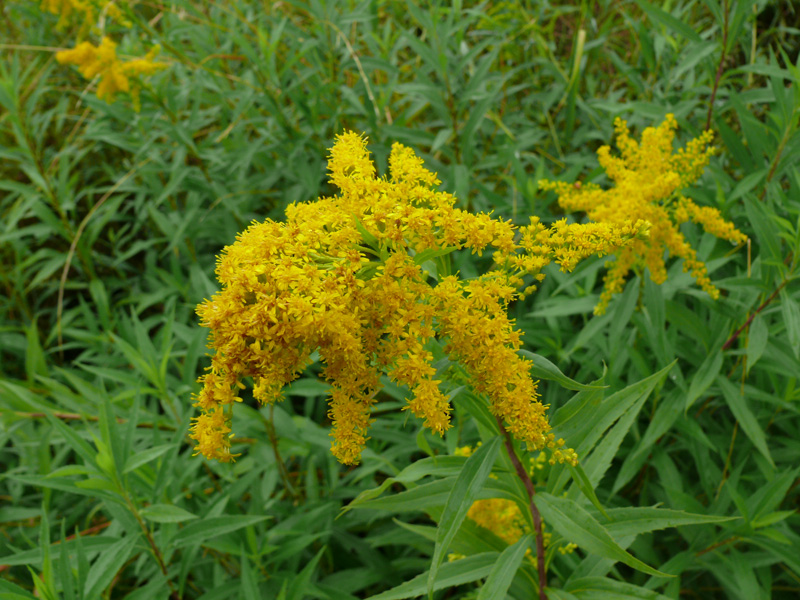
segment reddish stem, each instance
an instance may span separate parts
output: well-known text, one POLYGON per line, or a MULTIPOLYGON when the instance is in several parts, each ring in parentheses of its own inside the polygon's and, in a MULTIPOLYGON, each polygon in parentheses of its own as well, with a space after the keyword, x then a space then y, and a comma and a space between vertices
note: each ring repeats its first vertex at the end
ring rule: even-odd
POLYGON ((775 299, 780 291, 785 287, 788 282, 788 277, 773 292, 758 308, 747 320, 744 324, 737 329, 722 346, 722 351, 727 350, 745 329, 747 329, 755 317, 768 305, 775 299))
POLYGON ((541 516, 534 502, 535 490, 534 484, 525 468, 524 468, 514 450, 511 436, 504 426, 500 419, 496 417, 497 423, 504 435, 505 447, 507 452, 516 472, 523 482, 530 498, 529 506, 532 516, 535 530, 537 562, 539 582, 539 600, 547 600, 547 596, 545 592, 546 581, 545 557, 543 531, 543 526, 541 516))

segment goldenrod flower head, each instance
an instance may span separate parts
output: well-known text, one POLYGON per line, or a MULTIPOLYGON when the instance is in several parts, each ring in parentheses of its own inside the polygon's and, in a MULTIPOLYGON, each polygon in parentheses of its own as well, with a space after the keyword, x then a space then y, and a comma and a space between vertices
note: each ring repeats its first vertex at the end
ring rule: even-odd
POLYGON ((666 279, 665 253, 684 259, 684 270, 691 272, 699 285, 715 299, 720 295, 708 277, 706 268, 678 229, 680 224, 690 220, 701 225, 708 233, 735 243, 742 243, 747 238, 730 223, 725 221, 717 209, 699 206, 679 193, 698 179, 714 151, 709 145, 713 134, 708 130, 674 153, 673 144, 677 123, 673 115, 669 113, 661 125, 644 129, 640 143, 632 139, 626 121, 616 118, 614 125, 619 156, 613 156, 608 145, 598 149, 598 160, 615 186, 605 191, 595 184, 571 185, 565 182, 540 181, 540 189, 557 191, 560 205, 568 212, 584 211, 595 224, 618 224, 635 216, 650 223, 648 235, 642 236, 616 251, 616 261, 610 263, 603 292, 594 314, 603 314, 612 296, 622 290, 631 270, 649 268, 651 279, 660 284, 666 279))
MULTIPOLYGON (((530 531, 516 502, 506 499, 492 498, 474 502, 468 511, 467 516, 477 524, 490 531, 510 545, 514 544, 524 535, 530 531)), ((547 533, 544 538, 548 541, 551 534, 547 533)))
MULTIPOLYGON (((491 408, 513 434, 533 448, 557 448, 530 372, 531 363, 517 354, 521 335, 507 315, 506 307, 528 283, 541 281, 541 271, 551 260, 570 270, 580 259, 594 252, 609 253, 641 234, 643 223, 544 226, 536 220, 518 230, 511 223, 487 214, 474 214, 455 208, 453 195, 435 190, 439 182, 411 150, 395 143, 389 159, 390 177, 378 177, 362 136, 348 132, 337 137, 328 162, 331 182, 340 190, 338 196, 287 206, 285 222, 254 223, 219 256, 216 273, 223 289, 197 307, 202 324, 212 330, 209 345, 215 351, 195 404, 203 413, 192 428, 198 451, 208 457, 230 460, 229 441, 216 420, 210 435, 204 416, 226 406, 230 414, 244 380, 252 379, 252 395, 263 404, 281 399, 281 390, 304 370, 317 350, 332 388, 329 400, 334 455, 345 464, 356 464, 366 441, 371 409, 382 373, 411 392, 406 409, 422 420, 425 427, 440 434, 450 427, 451 406, 440 385, 429 346, 436 334, 444 342, 445 350, 463 365, 476 391, 489 397, 491 408), (461 249, 492 253, 496 268, 472 281, 442 274, 433 277, 423 267, 431 253, 443 254, 461 249)), ((556 459, 573 463, 578 457, 564 449, 556 459)))
POLYGON ((105 0, 41 0, 40 9, 60 16, 57 28, 64 28, 72 23, 80 25, 78 40, 90 30, 94 31, 99 17, 107 17, 125 27, 130 27, 131 23, 125 17, 117 2, 105 0))
POLYGON ((139 110, 140 77, 152 74, 162 69, 166 68, 166 64, 152 61, 160 49, 157 45, 143 58, 122 62, 117 58, 115 43, 107 37, 103 37, 98 47, 87 41, 80 43, 74 49, 57 52, 56 57, 59 63, 76 65, 84 78, 89 79, 99 76, 97 97, 110 103, 116 94, 122 92, 129 92, 132 97, 135 109, 139 110))

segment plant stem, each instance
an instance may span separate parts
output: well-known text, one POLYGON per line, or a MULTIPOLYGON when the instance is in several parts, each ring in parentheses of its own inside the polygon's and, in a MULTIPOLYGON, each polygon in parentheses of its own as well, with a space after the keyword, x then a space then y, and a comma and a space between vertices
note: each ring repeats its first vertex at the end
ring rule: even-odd
POLYGON ((292 483, 286 466, 281 457, 278 446, 278 440, 275 432, 274 423, 274 404, 270 404, 270 414, 269 419, 264 419, 264 425, 268 435, 277 464, 279 468, 279 473, 287 492, 292 496, 296 505, 301 499, 300 495, 292 483))
POLYGON ((527 471, 523 466, 516 453, 513 446, 511 435, 506 429, 499 417, 496 417, 497 423, 504 435, 505 447, 517 474, 523 482, 530 498, 529 506, 533 519, 536 541, 536 549, 539 584, 539 600, 547 600, 547 596, 545 592, 546 582, 545 553, 544 549, 543 526, 541 516, 534 502, 535 490, 534 484, 527 471))
POLYGON ((142 531, 154 557, 162 573, 165 578, 170 591, 170 598, 173 600, 180 600, 178 593, 169 575, 167 567, 162 554, 153 537, 148 526, 146 525, 139 512, 136 505, 132 500, 125 489, 120 486, 123 497, 130 511, 139 525, 142 531))
POLYGON ((722 9, 723 11, 723 27, 722 50, 720 60, 716 74, 711 96, 709 103, 706 125, 705 129, 710 131, 713 108, 720 80, 723 72, 727 46, 728 32, 728 15, 729 11, 728 0, 724 0, 722 9))
POLYGON ((778 293, 785 287, 789 280, 788 276, 756 310, 747 320, 744 324, 737 329, 722 346, 723 351, 728 349, 739 336, 751 323, 756 316, 777 297, 778 293))

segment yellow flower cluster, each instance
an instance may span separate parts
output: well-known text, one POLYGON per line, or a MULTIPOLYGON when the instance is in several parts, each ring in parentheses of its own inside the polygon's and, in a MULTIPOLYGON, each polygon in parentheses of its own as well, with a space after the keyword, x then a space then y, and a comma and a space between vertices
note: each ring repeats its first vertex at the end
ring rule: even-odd
POLYGON ((116 93, 123 92, 130 93, 136 110, 139 111, 140 76, 152 74, 166 67, 166 63, 160 63, 153 60, 160 50, 160 46, 155 46, 144 58, 121 62, 116 53, 116 43, 104 36, 98 47, 87 41, 81 43, 73 49, 59 52, 55 56, 59 63, 77 65, 82 76, 89 79, 99 76, 97 97, 108 102, 112 102, 116 93))
POLYGON ((540 181, 540 189, 555 190, 559 196, 559 203, 567 212, 584 211, 594 223, 618 224, 635 216, 652 223, 649 239, 638 239, 616 252, 616 261, 610 264, 605 279, 605 287, 594 313, 603 315, 612 296, 621 291, 632 269, 649 268, 651 280, 661 284, 666 278, 665 252, 683 259, 683 271, 690 271, 700 287, 716 299, 720 293, 710 281, 705 265, 678 229, 681 224, 690 220, 701 225, 708 233, 735 243, 743 243, 747 238, 730 223, 725 221, 717 209, 698 206, 679 192, 698 180, 715 149, 708 146, 713 134, 708 130, 673 154, 673 144, 677 123, 673 114, 668 114, 661 126, 645 128, 640 144, 632 139, 626 121, 617 118, 614 125, 620 156, 612 156, 608 145, 598 149, 598 160, 615 186, 605 191, 593 184, 580 185, 563 182, 540 181))
MULTIPOLYGON (((332 384, 329 402, 333 454, 344 464, 358 464, 367 436, 371 410, 382 374, 411 391, 407 408, 434 432, 443 433, 450 425, 451 405, 441 390, 429 344, 437 337, 453 359, 463 364, 476 390, 488 396, 492 409, 514 436, 536 449, 562 447, 563 440, 554 440, 530 372, 531 362, 519 356, 520 334, 506 313, 507 304, 519 296, 518 289, 542 279, 541 268, 553 261, 570 270, 578 260, 595 252, 608 253, 647 231, 644 223, 569 225, 564 221, 547 228, 533 218, 529 226, 517 228, 507 221, 454 208, 454 196, 434 189, 440 183, 411 150, 395 143, 389 158, 390 177, 378 177, 362 136, 349 132, 338 136, 329 158, 330 181, 341 191, 337 196, 287 207, 285 222, 253 223, 219 258, 216 272, 223 289, 197 307, 202 324, 211 330, 209 345, 215 352, 195 404, 201 411, 191 430, 198 454, 224 461, 230 460, 231 412, 246 379, 252 378, 252 395, 263 404, 281 399, 281 390, 309 365, 312 353, 318 350, 325 378, 332 384), (468 281, 450 274, 442 265, 448 253, 461 249, 492 253, 494 267, 483 276, 468 281)), ((574 451, 564 449, 553 455, 566 462, 577 461, 574 451)))
POLYGON ((58 28, 63 28, 71 24, 80 24, 79 38, 93 28, 100 18, 108 18, 125 27, 130 27, 131 23, 124 16, 117 2, 106 0, 41 0, 40 9, 59 16, 58 28))

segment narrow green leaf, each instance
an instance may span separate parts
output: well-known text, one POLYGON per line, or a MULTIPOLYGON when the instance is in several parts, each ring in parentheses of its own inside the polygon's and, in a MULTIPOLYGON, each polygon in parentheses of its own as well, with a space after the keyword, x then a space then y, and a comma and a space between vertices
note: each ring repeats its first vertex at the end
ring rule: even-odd
POLYGON ((352 216, 357 230, 366 244, 370 247, 376 250, 379 248, 380 244, 378 238, 369 232, 357 217, 353 214, 352 216))
POLYGON ((723 352, 716 347, 706 358, 692 378, 686 398, 684 409, 686 412, 692 405, 708 388, 720 372, 723 362, 723 352))
POLYGON ((96 453, 89 443, 81 438, 68 426, 59 419, 48 414, 47 419, 56 430, 61 433, 65 440, 80 457, 89 465, 96 465, 95 457, 96 453))
POLYGON ((672 577, 672 575, 660 572, 637 559, 627 552, 612 538, 610 534, 597 520, 575 501, 541 492, 535 496, 535 503, 547 524, 557 531, 567 540, 576 544, 584 550, 601 557, 620 562, 649 575, 663 577, 672 577))
POLYGON ((138 539, 139 535, 128 535, 109 547, 108 551, 102 553, 90 569, 84 585, 84 598, 99 598, 127 561, 138 539))
POLYGON ((648 589, 628 583, 601 577, 583 577, 568 581, 564 589, 575 598, 621 600, 670 600, 669 597, 648 589))
POLYGON ((750 409, 744 396, 740 393, 739 389, 724 376, 719 376, 717 379, 717 384, 722 392, 728 406, 741 427, 758 451, 769 461, 770 465, 775 466, 768 448, 764 431, 759 424, 755 416, 750 409))
POLYGON ((795 358, 800 358, 800 306, 784 289, 781 293, 781 310, 784 324, 786 328, 789 344, 793 351, 795 358))
POLYGON ((456 478, 447 500, 437 531, 437 538, 428 579, 428 594, 432 593, 438 570, 441 563, 469 509, 477 498, 480 491, 492 470, 494 463, 503 440, 503 436, 497 436, 482 444, 467 460, 461 472, 456 478))
POLYGON ((128 473, 164 454, 177 446, 173 443, 169 443, 156 446, 136 453, 128 457, 126 461, 123 473, 128 473))
POLYGON ((530 547, 533 538, 532 534, 526 534, 514 544, 507 547, 501 554, 491 571, 486 581, 480 590, 477 600, 492 600, 506 597, 507 592, 519 567, 527 551, 530 547))
MULTIPOLYGON (((558 438, 564 438, 569 446, 575 449, 579 457, 587 456, 597 443, 604 435, 607 429, 633 406, 647 398, 674 366, 675 361, 654 374, 617 392, 601 401, 601 391, 580 392, 555 414, 552 420, 554 435, 558 438)), ((562 467, 561 473, 556 477, 551 477, 548 482, 548 491, 557 495, 569 481, 569 471, 562 467)))
POLYGON ((639 414, 649 395, 642 394, 636 401, 619 419, 613 426, 601 439, 589 455, 582 461, 584 470, 593 490, 597 486, 611 465, 613 459, 616 455, 622 442, 639 414))
POLYGON ((24 589, 4 579, 0 579, 0 599, 5 600, 37 600, 36 596, 33 595, 24 589))
POLYGON ((243 543, 240 550, 240 569, 241 595, 243 600, 260 600, 263 596, 259 591, 256 577, 250 561, 245 550, 243 543))
MULTIPOLYGON (((433 591, 454 587, 485 578, 491 571, 499 556, 498 552, 487 552, 444 564, 441 566, 433 591)), ((392 589, 372 597, 368 600, 402 600, 427 594, 429 573, 426 572, 392 589)))
POLYGON ((140 511, 141 515, 150 521, 161 523, 174 523, 199 518, 187 510, 174 505, 164 504, 154 504, 144 508, 140 511))
POLYGON ((719 523, 739 518, 711 515, 692 514, 682 511, 649 507, 633 507, 627 508, 608 509, 608 517, 610 522, 605 524, 606 529, 613 537, 618 538, 631 535, 635 535, 665 528, 690 525, 719 523))
POLYGON ((796 514, 796 510, 785 510, 770 513, 760 518, 754 519, 752 520, 751 524, 754 529, 757 529, 769 526, 782 521, 796 514))
POLYGON ((747 372, 756 364, 763 354, 768 342, 769 330, 765 319, 762 315, 758 314, 754 318, 749 327, 746 352, 747 358, 747 372))
POLYGON ((702 38, 688 25, 684 23, 672 15, 644 0, 636 0, 637 5, 645 12, 651 21, 660 24, 689 41, 698 43, 702 42, 702 38))
POLYGON ((310 591, 308 588, 310 581, 319 561, 327 547, 323 546, 316 554, 293 579, 288 589, 287 600, 302 600, 308 596, 310 591))
POLYGON ((448 255, 458 248, 454 246, 449 247, 437 248, 430 248, 416 254, 413 259, 416 265, 420 265, 432 259, 448 255))
POLYGON ((580 463, 575 466, 569 465, 576 486, 584 495, 603 515, 607 517, 606 509, 600 502, 596 495, 594 488, 597 485, 592 483, 580 463))
POLYGON ((582 384, 564 375, 556 365, 544 357, 526 350, 520 350, 519 354, 530 360, 533 364, 531 370, 531 374, 536 378, 555 381, 566 388, 575 391, 586 391, 594 389, 601 389, 608 386, 592 384, 582 384))
POLYGON ((197 543, 247 527, 266 520, 268 516, 240 515, 228 515, 224 516, 207 518, 191 523, 175 534, 170 543, 175 547, 181 547, 197 543))
POLYGON ((37 376, 47 376, 47 361, 40 342, 38 329, 35 319, 30 326, 25 328, 26 336, 25 366, 26 376, 29 382, 34 382, 37 376))

